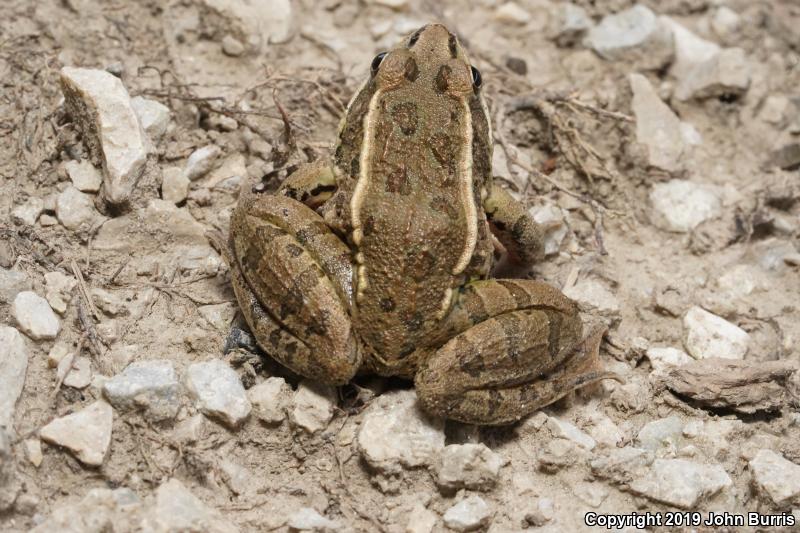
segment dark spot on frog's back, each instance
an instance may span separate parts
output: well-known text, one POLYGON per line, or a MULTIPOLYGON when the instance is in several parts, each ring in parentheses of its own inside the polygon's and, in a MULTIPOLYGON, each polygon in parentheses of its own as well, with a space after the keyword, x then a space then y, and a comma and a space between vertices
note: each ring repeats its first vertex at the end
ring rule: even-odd
POLYGON ((294 244, 288 244, 285 248, 286 251, 290 256, 295 258, 299 256, 303 253, 303 249, 301 247, 294 244))
POLYGON ((417 107, 414 103, 408 102, 403 102, 393 106, 391 113, 392 117, 401 130, 406 135, 412 135, 416 132, 418 124, 418 116, 417 107))
POLYGON ((434 156, 439 163, 444 166, 455 163, 457 152, 457 147, 453 137, 450 136, 443 132, 435 132, 429 139, 429 146, 434 156))
POLYGON ((404 195, 408 195, 411 191, 408 180, 407 169, 404 167, 398 167, 391 171, 387 177, 385 187, 386 192, 394 193, 404 195))
POLYGON ((375 219, 373 215, 368 215, 364 222, 363 228, 363 232, 364 236, 368 236, 372 234, 374 230, 375 224, 375 219))
POLYGON ((448 65, 444 65, 440 67, 435 80, 435 86, 439 92, 444 93, 447 91, 450 77, 453 70, 448 65))
POLYGON ((458 210, 456 208, 453 203, 444 198, 445 197, 437 196, 431 200, 430 205, 433 210, 440 212, 445 213, 448 218, 452 220, 457 220, 459 216, 458 210))
POLYGON ((388 297, 387 297, 380 299, 380 306, 382 310, 386 312, 390 312, 395 309, 395 304, 394 300, 388 297))
POLYGON ((414 82, 417 78, 419 74, 419 70, 416 62, 413 58, 409 58, 405 63, 404 76, 409 82, 414 82))
POLYGON ((448 41, 448 47, 452 58, 456 58, 457 56, 457 42, 456 37, 452 32, 449 36, 448 41))

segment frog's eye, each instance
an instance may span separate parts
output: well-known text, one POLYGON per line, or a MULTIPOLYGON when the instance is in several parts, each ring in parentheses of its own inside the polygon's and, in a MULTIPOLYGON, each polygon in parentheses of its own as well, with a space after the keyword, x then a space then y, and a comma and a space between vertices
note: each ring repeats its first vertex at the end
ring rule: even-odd
POLYGON ((474 86, 477 88, 480 88, 482 84, 482 79, 480 71, 473 66, 471 66, 472 81, 474 86))
POLYGON ((382 62, 384 58, 387 54, 387 52, 382 52, 377 55, 376 55, 372 61, 371 65, 371 69, 373 73, 376 73, 382 62))

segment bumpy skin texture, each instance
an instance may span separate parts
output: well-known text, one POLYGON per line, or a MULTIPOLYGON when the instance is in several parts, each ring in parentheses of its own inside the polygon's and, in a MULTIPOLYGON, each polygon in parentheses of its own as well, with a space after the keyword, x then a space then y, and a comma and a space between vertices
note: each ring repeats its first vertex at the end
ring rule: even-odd
POLYGON ((420 29, 374 64, 372 74, 352 99, 341 125, 333 164, 315 163, 290 176, 275 195, 249 191, 242 195, 232 217, 230 241, 233 285, 245 317, 261 346, 277 360, 302 375, 333 384, 343 384, 360 371, 414 378, 421 404, 429 412, 470 423, 501 424, 512 422, 582 385, 608 376, 596 369, 596 345, 587 358, 581 345, 582 329, 575 304, 551 286, 528 280, 488 280, 493 258, 492 232, 505 247, 511 260, 526 266, 543 257, 542 233, 521 204, 491 181, 492 138, 488 114, 464 50, 446 27, 434 23, 420 29))

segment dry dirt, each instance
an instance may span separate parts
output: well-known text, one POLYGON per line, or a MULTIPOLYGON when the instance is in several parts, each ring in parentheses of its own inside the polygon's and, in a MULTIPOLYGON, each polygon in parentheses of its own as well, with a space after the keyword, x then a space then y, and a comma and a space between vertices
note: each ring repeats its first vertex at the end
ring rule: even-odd
MULTIPOLYGON (((239 183, 230 176, 279 182, 293 166, 327 154, 343 109, 376 54, 399 35, 429 21, 441 20, 460 35, 481 71, 499 142, 495 171, 531 206, 556 205, 566 212, 567 236, 559 249, 529 275, 561 287, 602 287, 583 301, 588 317, 611 325, 601 352, 605 364, 626 376, 626 385, 610 382, 564 399, 546 410, 602 440, 618 430, 616 448, 633 444, 646 423, 674 415, 683 423, 706 421, 700 437, 685 429, 671 449, 656 454, 722 465, 733 482, 722 491, 704 497, 694 510, 791 512, 799 502, 777 504, 755 484, 748 462, 759 449, 772 449, 791 461, 800 461, 800 416, 790 400, 771 413, 744 414, 691 402, 667 389, 643 352, 650 346, 683 348, 683 316, 694 304, 713 311, 750 333, 746 362, 798 361, 800 271, 795 261, 800 233, 800 173, 775 168, 773 151, 792 142, 791 124, 800 110, 800 14, 791 0, 747 1, 676 0, 643 2, 713 42, 745 49, 751 70, 751 87, 741 96, 671 103, 680 119, 693 125, 702 138, 684 169, 671 175, 647 168, 636 142, 628 75, 635 68, 627 61, 606 61, 579 43, 565 48, 553 42, 554 1, 520 0, 531 19, 523 25, 497 20, 497 2, 411 1, 399 10, 358 0, 293 1, 290 25, 278 41, 236 57, 223 53, 222 40, 243 25, 210 12, 202 0, 172 1, 4 0, 0 20, 0 220, 3 266, 27 273, 37 293, 44 295, 44 274, 57 270, 72 276, 75 263, 90 288, 103 288, 122 300, 123 311, 88 318, 101 336, 91 353, 93 374, 113 375, 123 368, 110 354, 132 345, 133 359, 170 358, 180 373, 191 363, 221 356, 235 367, 248 387, 279 371, 274 364, 223 349, 235 301, 225 270, 210 252, 196 261, 174 256, 175 226, 129 217, 118 234, 12 221, 11 211, 33 196, 45 200, 67 187, 63 163, 88 153, 63 106, 58 69, 69 64, 118 72, 129 92, 162 102, 172 110, 169 131, 155 145, 133 214, 145 214, 146 201, 157 196, 162 170, 183 165, 193 150, 213 143, 222 150, 217 169, 191 184, 190 198, 178 206, 206 228, 225 231, 239 183), (722 202, 718 212, 688 233, 672 233, 656 227, 649 197, 652 187, 675 177, 720 187, 722 202), (741 17, 741 28, 724 42, 709 29, 709 19, 723 2, 741 17), (718 279, 748 264, 734 289, 752 280, 752 290, 724 292, 718 279), (776 94, 796 103, 777 123, 764 104, 776 94), (223 303, 221 323, 204 319, 197 307, 223 303), (534 98, 537 106, 512 109, 520 97, 534 98)), ((15 505, 0 515, 2 531, 25 531, 40 523, 58 507, 78 503, 92 487, 129 487, 143 500, 173 476, 242 531, 285 530, 287 518, 309 506, 351 531, 403 531, 418 501, 438 516, 434 530, 445 530, 441 515, 467 494, 439 491, 430 468, 407 469, 389 482, 364 464, 353 438, 365 416, 355 387, 340 389, 339 408, 326 430, 310 437, 287 422, 270 428, 252 416, 235 432, 209 420, 202 440, 182 447, 173 438, 174 423, 151 424, 139 415, 115 412, 111 446, 101 468, 85 467, 65 450, 43 444, 43 462, 37 469, 26 457, 22 442, 52 419, 78 410, 100 396, 96 388, 62 387, 52 400, 57 372, 46 361, 54 342, 26 340, 30 355, 25 386, 16 408, 13 455, 21 487, 15 505), (252 489, 238 495, 219 465, 223 457, 245 468, 252 489)), ((676 508, 633 493, 626 485, 594 476, 587 463, 600 452, 582 451, 554 466, 545 452, 553 439, 538 417, 507 428, 479 429, 447 424, 448 443, 482 442, 507 460, 493 489, 478 493, 491 507, 490 531, 531 529, 540 500, 552 499, 555 515, 540 528, 557 532, 582 529, 584 513, 657 512, 676 508)), ((77 291, 65 314, 57 342, 76 345, 87 327, 78 317, 83 305, 77 291)), ((578 0, 594 20, 633 5, 627 0, 578 0)), ((668 99, 673 83, 664 69, 645 73, 661 95, 668 99)), ((360 385, 377 392, 409 385, 396 381, 362 380, 360 385)), ((97 197, 95 207, 111 219, 133 215, 111 210, 97 197)), ((0 322, 14 325, 10 304, 0 304, 0 322)), ((185 398, 178 421, 197 413, 190 400, 185 398)))

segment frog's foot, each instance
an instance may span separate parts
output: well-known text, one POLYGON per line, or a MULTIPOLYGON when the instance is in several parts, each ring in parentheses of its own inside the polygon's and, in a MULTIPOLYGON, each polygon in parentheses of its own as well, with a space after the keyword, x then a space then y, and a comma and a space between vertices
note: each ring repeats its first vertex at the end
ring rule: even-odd
POLYGON ((238 228, 232 234, 231 245, 235 263, 231 269, 232 284, 244 316, 260 347, 285 366, 299 374, 328 384, 343 384, 350 380, 360 366, 361 356, 354 334, 348 310, 352 293, 352 268, 349 249, 331 231, 314 211, 296 200, 280 195, 250 195, 240 199, 232 218, 232 226, 238 228))
POLYGON ((592 335, 585 341, 581 341, 581 322, 573 303, 553 287, 527 280, 490 280, 473 284, 463 303, 473 317, 485 318, 452 338, 424 362, 414 379, 420 403, 424 409, 432 414, 472 424, 498 425, 511 423, 559 399, 571 391, 597 381, 617 376, 602 370, 598 355, 601 332, 592 335))

